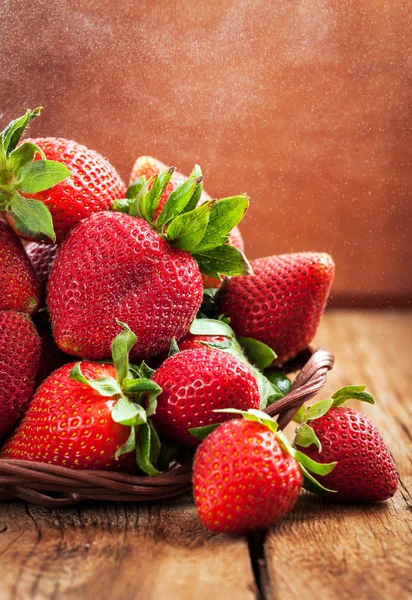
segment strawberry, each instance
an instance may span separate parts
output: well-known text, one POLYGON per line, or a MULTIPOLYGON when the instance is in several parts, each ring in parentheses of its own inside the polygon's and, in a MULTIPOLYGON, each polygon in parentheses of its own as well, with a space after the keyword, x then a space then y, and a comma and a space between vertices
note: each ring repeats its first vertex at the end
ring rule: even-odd
POLYGON ((299 495, 304 479, 313 479, 308 470, 319 473, 329 473, 333 468, 335 463, 321 465, 309 460, 305 455, 292 448, 282 433, 277 431, 277 423, 265 413, 253 409, 248 412, 229 410, 238 416, 243 415, 245 419, 236 419, 225 423, 210 433, 196 451, 193 467, 194 498, 200 518, 206 527, 217 533, 243 533, 269 527, 278 521, 292 509, 299 495))
MULTIPOLYGON (((165 170, 167 168, 165 164, 155 158, 148 156, 141 156, 135 161, 130 178, 131 185, 140 178, 149 179, 165 170)), ((187 180, 187 177, 175 170, 162 195, 158 206, 155 212, 155 218, 159 215, 167 199, 173 191, 177 187, 187 180)), ((231 231, 228 243, 244 253, 244 242, 239 229, 236 225, 231 231)), ((204 288, 218 288, 220 285, 220 280, 209 276, 203 276, 204 288)), ((203 189, 199 200, 204 201, 212 199, 203 189)))
POLYGON ((193 447, 199 444, 199 440, 190 433, 188 429, 197 429, 227 420, 231 415, 224 414, 216 415, 212 410, 231 407, 244 410, 260 407, 260 397, 257 382, 250 369, 242 362, 232 355, 205 347, 179 352, 168 358, 154 374, 153 379, 163 390, 159 397, 156 413, 152 418, 153 423, 157 430, 166 436, 193 447))
POLYGON ((56 244, 48 244, 44 243, 30 242, 25 246, 25 250, 35 271, 40 287, 41 295, 44 299, 46 296, 48 281, 51 269, 53 263, 59 246, 56 244))
POLYGON ((397 490, 398 480, 395 464, 378 429, 367 416, 348 407, 341 406, 349 397, 372 403, 374 399, 364 391, 364 386, 347 386, 334 394, 332 398, 317 403, 298 415, 299 426, 294 444, 311 458, 321 463, 336 461, 337 465, 333 471, 322 479, 322 484, 335 491, 334 498, 345 501, 383 501, 393 496, 397 490))
POLYGON ((0 311, 0 378, 1 382, 0 391, 0 439, 4 437, 21 417, 30 401, 35 387, 36 377, 40 361, 40 340, 35 328, 28 315, 20 312, 8 311, 0 311))
POLYGON ((201 270, 208 274, 240 274, 249 272, 250 267, 244 255, 226 243, 232 224, 242 218, 249 201, 243 196, 208 202, 196 208, 201 189, 201 178, 197 171, 169 197, 159 217, 155 221, 154 213, 164 189, 171 177, 174 169, 169 169, 148 183, 143 184, 135 197, 118 203, 118 208, 125 212, 99 212, 84 220, 70 233, 59 249, 50 276, 48 290, 48 304, 55 338, 58 345, 64 352, 91 359, 101 359, 109 357, 111 340, 118 331, 117 319, 127 322, 136 334, 138 341, 132 351, 133 360, 147 359, 168 349, 173 338, 180 339, 187 333, 202 301, 202 287, 201 270), (214 219, 209 227, 209 217, 214 219))
POLYGON ((334 262, 328 254, 320 253, 299 253, 261 258, 251 262, 255 276, 234 278, 228 281, 221 293, 218 304, 220 311, 230 318, 230 323, 237 335, 254 338, 270 346, 276 353, 278 357, 275 364, 282 364, 306 348, 313 338, 324 310, 334 275, 334 262))
POLYGON ((38 310, 40 302, 40 292, 39 283, 33 268, 18 237, 5 222, 0 221, 0 310, 6 309, 25 312, 32 315, 38 310))
POLYGON ((61 351, 58 347, 53 337, 50 325, 45 314, 41 312, 34 320, 41 342, 41 359, 36 381, 37 386, 41 384, 51 373, 67 363, 72 362, 73 357, 61 351))
POLYGON ((0 151, 0 211, 6 211, 8 221, 20 236, 32 240, 61 241, 68 231, 82 219, 98 211, 110 209, 114 200, 124 197, 126 190, 125 185, 112 165, 98 153, 70 140, 50 137, 46 138, 26 139, 18 146, 24 131, 31 121, 40 114, 40 109, 35 109, 10 124, 2 134, 2 147, 0 151))
POLYGON ((74 141, 58 138, 49 137, 24 140, 34 144, 42 150, 46 159, 56 161, 65 165, 69 170, 72 176, 63 182, 56 184, 52 189, 40 192, 30 197, 41 201, 50 210, 57 241, 60 242, 69 231, 81 220, 99 211, 110 209, 114 200, 125 197, 126 187, 116 170, 105 158, 95 151, 74 141))
MULTIPOLYGON (((150 475, 159 473, 151 466, 150 458, 153 454, 148 443, 152 430, 147 421, 147 414, 137 400, 150 392, 151 408, 160 389, 151 380, 135 376, 128 362, 128 352, 137 339, 125 324, 118 324, 124 329, 113 342, 113 364, 86 361, 67 364, 50 375, 38 389, 21 423, 2 449, 1 458, 20 459, 49 463, 76 469, 116 470, 126 472, 133 472, 137 464, 150 475), (141 436, 145 444, 139 444, 141 436)), ((153 432, 157 446, 158 440, 153 432)))

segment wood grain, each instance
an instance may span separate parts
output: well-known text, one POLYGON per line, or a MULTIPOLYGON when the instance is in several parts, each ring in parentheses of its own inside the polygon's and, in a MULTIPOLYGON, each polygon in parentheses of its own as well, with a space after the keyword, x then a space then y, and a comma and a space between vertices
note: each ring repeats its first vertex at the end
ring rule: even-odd
POLYGON ((411 560, 410 551, 412 540, 412 470, 411 365, 412 313, 361 313, 337 311, 327 314, 318 336, 319 343, 334 352, 336 359, 335 366, 322 393, 322 397, 327 397, 341 386, 351 383, 366 384, 377 401, 375 406, 352 402, 351 404, 368 414, 380 429, 397 463, 401 483, 397 495, 385 503, 374 505, 345 505, 308 495, 303 496, 293 512, 281 524, 270 531, 266 544, 266 559, 274 597, 283 600, 293 600, 305 597, 315 597, 320 600, 373 599, 406 599, 412 596, 411 560))
POLYGON ((94 600, 94 598, 128 600, 166 598, 179 599, 238 598, 242 600, 250 600, 256 597, 254 581, 246 539, 211 535, 199 524, 190 496, 164 505, 160 503, 150 505, 89 504, 73 509, 48 510, 19 503, 0 504, 0 553, 1 575, 0 600, 59 599, 94 600))

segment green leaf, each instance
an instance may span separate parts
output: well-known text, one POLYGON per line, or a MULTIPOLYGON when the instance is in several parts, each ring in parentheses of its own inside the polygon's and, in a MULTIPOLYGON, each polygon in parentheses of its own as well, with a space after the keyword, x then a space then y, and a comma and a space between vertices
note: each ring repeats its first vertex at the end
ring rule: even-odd
POLYGON ((136 199, 140 191, 145 184, 147 179, 143 176, 135 180, 128 188, 126 192, 126 199, 136 199))
POLYGON ((35 117, 39 116, 42 109, 42 107, 38 107, 33 110, 28 109, 25 114, 21 117, 12 121, 1 134, 4 149, 8 155, 15 149, 21 138, 26 128, 35 117))
POLYGON ((334 493, 337 491, 324 487, 318 480, 314 478, 308 470, 302 465, 300 465, 301 470, 304 477, 303 488, 312 493, 315 493, 319 495, 325 495, 330 493, 334 493))
POLYGON ((180 352, 180 350, 175 338, 173 337, 171 342, 168 354, 168 357, 170 357, 180 352))
POLYGON ((203 175, 201 169, 199 165, 195 165, 193 170, 188 179, 197 179, 199 182, 196 187, 192 197, 183 210, 182 213, 190 212, 196 208, 201 198, 203 190, 203 175))
POLYGON ((125 394, 135 394, 149 392, 156 392, 160 394, 162 390, 158 384, 151 380, 147 379, 129 379, 127 378, 123 380, 122 389, 125 394))
POLYGON ((202 240, 208 224, 212 201, 208 201, 191 211, 180 215, 173 219, 167 229, 167 239, 171 242, 173 246, 192 253, 202 240))
POLYGON ((115 338, 112 343, 111 348, 113 361, 116 369, 117 379, 120 384, 122 384, 124 379, 128 377, 129 371, 129 353, 136 342, 137 338, 127 324, 117 320, 118 325, 124 329, 115 338))
POLYGON ((306 407, 303 405, 302 405, 293 418, 293 421, 299 423, 303 423, 305 419, 306 411, 306 407))
POLYGON ((211 425, 203 426, 204 427, 191 428, 188 430, 190 434, 194 436, 196 439, 200 440, 204 440, 208 435, 222 424, 223 423, 216 423, 211 425))
POLYGON ((296 429, 296 436, 294 442, 295 446, 305 447, 305 448, 315 444, 321 453, 322 446, 320 441, 312 427, 305 423, 296 429))
POLYGON ((134 197, 133 199, 123 198, 125 199, 118 199, 114 200, 110 209, 110 210, 127 214, 131 214, 131 208, 135 201, 134 197))
POLYGON ((250 361, 258 368, 263 370, 272 364, 277 357, 274 351, 270 347, 256 339, 247 337, 239 337, 238 339, 246 354, 250 361))
POLYGON ((33 159, 36 153, 42 152, 38 146, 31 142, 26 142, 17 148, 10 154, 9 159, 12 165, 16 178, 19 178, 20 171, 25 164, 30 163, 33 159))
POLYGON ((148 423, 151 431, 150 450, 150 460, 152 464, 156 463, 159 457, 161 450, 161 443, 158 434, 153 424, 149 419, 148 423))
POLYGON ((277 422, 272 419, 268 414, 260 410, 255 409, 251 409, 244 411, 238 409, 230 408, 224 409, 217 409, 212 412, 219 413, 226 413, 237 414, 242 415, 245 419, 261 423, 267 426, 272 432, 277 432, 278 426, 277 422))
POLYGON ((332 406, 337 407, 341 406, 345 402, 350 399, 354 399, 372 404, 375 403, 374 399, 368 392, 364 392, 366 386, 346 386, 335 392, 332 397, 334 401, 332 406))
POLYGON ((326 414, 329 410, 333 404, 333 398, 327 398, 329 399, 322 400, 310 406, 307 410, 305 420, 308 421, 312 420, 317 419, 326 414))
POLYGON ((240 195, 221 199, 214 203, 214 206, 212 207, 208 225, 203 238, 198 248, 198 252, 203 252, 211 250, 226 243, 232 230, 242 219, 249 205, 249 198, 245 195, 240 195))
POLYGON ((272 402, 277 399, 279 399, 289 393, 292 387, 292 383, 288 377, 279 369, 275 368, 268 368, 270 369, 265 369, 264 374, 271 383, 274 388, 276 392, 277 397, 272 399, 272 402))
POLYGON ((209 251, 201 252, 195 252, 193 256, 198 263, 200 269, 203 274, 216 278, 220 275, 227 275, 236 276, 253 274, 252 268, 245 255, 241 251, 234 247, 229 245, 222 245, 209 251))
POLYGON ((153 452, 152 447, 152 429, 148 423, 144 423, 138 427, 137 432, 136 457, 139 468, 145 473, 151 476, 155 476, 160 475, 160 472, 152 465, 151 456, 153 452))
POLYGON ((205 346, 221 350, 225 350, 229 349, 232 345, 233 341, 228 339, 227 341, 213 341, 207 342, 209 341, 200 340, 199 343, 205 346))
POLYGON ((117 459, 122 455, 131 452, 135 450, 136 446, 136 434, 134 425, 131 429, 129 437, 125 443, 120 447, 116 450, 115 457, 117 459))
POLYGON ((15 193, 9 206, 8 211, 15 219, 15 227, 22 234, 37 240, 44 240, 49 239, 54 242, 56 238, 50 213, 46 206, 41 202, 33 199, 27 199, 15 193))
POLYGON ((175 170, 175 167, 170 167, 153 178, 153 182, 151 188, 147 194, 145 201, 145 208, 149 221, 152 222, 155 210, 156 210, 160 202, 161 197, 171 178, 171 177, 175 170))
POLYGON ((148 366, 145 362, 143 360, 139 368, 141 375, 141 377, 149 379, 151 379, 153 375, 155 372, 155 370, 148 366))
POLYGON ((230 338, 234 338, 234 333, 230 326, 223 322, 219 320, 213 319, 195 319, 192 323, 190 327, 190 333, 194 335, 224 336, 230 338))
POLYGON ((102 396, 107 397, 111 397, 122 394, 122 391, 118 383, 115 379, 110 376, 95 380, 87 379, 81 372, 81 362, 77 362, 71 370, 69 374, 71 379, 87 385, 96 391, 102 396))
POLYGON ((24 193, 32 194, 49 189, 64 180, 72 174, 66 166, 56 161, 44 160, 37 160, 29 163, 23 166, 19 174, 20 188, 24 193))
POLYGON ((156 226, 159 230, 164 225, 168 223, 182 212, 191 199, 196 189, 196 186, 201 182, 197 179, 195 180, 190 178, 174 190, 167 200, 163 209, 156 221, 156 226))
POLYGON ((143 407, 138 404, 132 403, 126 396, 122 396, 115 405, 112 410, 111 415, 114 422, 127 426, 136 426, 147 422, 147 416, 143 407))
POLYGON ((337 463, 338 462, 326 463, 320 463, 315 461, 302 452, 296 450, 294 454, 295 459, 308 470, 315 474, 323 476, 329 474, 333 470, 337 463))

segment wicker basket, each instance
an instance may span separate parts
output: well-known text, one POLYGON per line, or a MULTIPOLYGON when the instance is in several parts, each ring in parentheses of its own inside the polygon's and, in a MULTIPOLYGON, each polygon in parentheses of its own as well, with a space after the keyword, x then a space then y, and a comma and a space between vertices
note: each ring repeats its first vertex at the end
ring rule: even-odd
MULTIPOLYGON (((117 501, 143 501, 163 499, 179 495, 191 490, 191 465, 177 465, 158 477, 136 476, 104 471, 75 470, 59 466, 20 460, 0 459, 0 500, 19 498, 31 503, 48 507, 69 506, 89 499, 117 501)), ((315 396, 325 383, 327 372, 333 367, 334 359, 330 352, 320 349, 314 352, 308 350, 299 357, 305 364, 297 376, 289 393, 268 407, 265 411, 272 416, 278 415, 278 422, 281 429, 286 426, 303 403, 315 396)), ((285 366, 287 371, 295 370, 298 363, 295 361, 285 366)))

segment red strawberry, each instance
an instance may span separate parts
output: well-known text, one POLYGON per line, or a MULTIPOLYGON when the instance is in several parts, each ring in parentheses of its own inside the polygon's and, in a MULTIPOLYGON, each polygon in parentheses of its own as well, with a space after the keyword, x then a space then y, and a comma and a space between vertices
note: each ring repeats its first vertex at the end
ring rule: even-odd
POLYGON ((57 184, 51 189, 30 196, 44 203, 51 213, 57 241, 61 241, 66 234, 81 220, 97 212, 110 209, 114 200, 125 197, 126 187, 116 170, 105 158, 95 151, 74 141, 58 138, 49 137, 23 140, 35 144, 41 149, 48 160, 58 161, 69 169, 71 177, 62 182, 57 184))
POLYGON ((238 336, 255 338, 271 347, 277 354, 276 364, 282 364, 306 348, 313 338, 324 310, 334 275, 334 262, 328 254, 320 253, 300 253, 262 258, 252 261, 254 276, 232 278, 227 284, 220 297, 219 308, 230 320, 231 325, 238 336))
MULTIPOLYGON (((69 374, 75 363, 69 363, 56 371, 39 387, 21 423, 15 433, 6 443, 1 454, 2 458, 21 459, 56 464, 73 468, 84 469, 118 470, 130 472, 135 468, 134 456, 125 454, 118 460, 114 459, 116 450, 126 442, 130 432, 129 428, 114 422, 110 414, 117 401, 115 397, 104 398, 96 391, 88 386, 70 378, 69 374)), ((81 368, 83 375, 92 379, 97 379, 110 376, 115 377, 115 369, 113 365, 83 362, 81 368)))
POLYGON ((33 394, 40 361, 40 340, 35 328, 28 315, 20 312, 8 311, 0 311, 0 439, 4 437, 21 417, 29 403, 33 394))
POLYGON ((124 197, 126 190, 125 185, 112 165, 98 153, 76 142, 58 138, 46 138, 26 139, 18 146, 20 140, 29 123, 40 114, 40 108, 28 112, 24 116, 10 123, 1 136, 0 169, 0 211, 6 211, 8 221, 20 236, 32 240, 56 240, 61 241, 68 231, 82 219, 98 211, 110 209, 114 200, 124 197))
MULTIPOLYGON (((130 185, 142 176, 148 179, 167 169, 166 165, 160 161, 150 156, 140 156, 134 164, 130 178, 130 185)), ((162 195, 158 207, 155 212, 155 219, 159 215, 167 199, 173 191, 177 187, 187 180, 187 177, 177 171, 174 171, 171 178, 162 195)), ((244 250, 244 242, 239 229, 236 225, 231 232, 228 243, 243 252, 244 250)), ((203 279, 205 288, 218 288, 220 285, 220 280, 212 277, 204 276, 203 279)), ((204 201, 210 200, 210 196, 203 190, 199 200, 204 201)))
POLYGON ((253 530, 266 528, 278 521, 292 509, 299 495, 302 484, 302 474, 298 463, 284 446, 280 443, 276 433, 260 422, 235 419, 220 426, 207 437, 197 450, 194 461, 193 472, 194 497, 200 518, 206 527, 217 533, 243 533, 253 530))
POLYGON ((139 340, 131 352, 134 359, 149 358, 169 348, 172 338, 180 339, 187 333, 202 301, 202 281, 199 267, 207 273, 241 274, 249 271, 249 264, 240 252, 224 243, 232 223, 242 218, 249 202, 244 196, 208 202, 196 208, 202 177, 191 177, 171 194, 158 219, 154 221, 154 212, 160 197, 172 174, 170 169, 157 177, 151 191, 144 187, 136 198, 128 198, 122 205, 122 210, 132 214, 102 211, 81 222, 68 236, 59 249, 51 272, 48 289, 48 305, 56 342, 63 351, 86 358, 107 358, 110 354, 111 340, 118 331, 117 319, 128 322, 139 340), (209 228, 209 216, 215 214, 213 226, 209 228), (198 247, 203 251, 197 255, 198 247))
POLYGON ((48 244, 44 243, 30 242, 25 247, 26 252, 33 266, 39 282, 42 297, 45 298, 47 289, 48 281, 51 269, 53 263, 59 246, 56 244, 48 244))
POLYGON ((139 359, 150 357, 168 348, 173 337, 179 339, 184 336, 196 314, 202 300, 202 285, 200 272, 195 260, 186 252, 171 247, 144 221, 125 214, 110 212, 101 212, 82 222, 69 235, 59 250, 50 276, 48 292, 48 305, 52 322, 54 336, 59 347, 65 352, 87 358, 100 359, 109 357, 111 341, 119 330, 116 318, 128 323, 137 336, 138 342, 132 352, 132 358, 139 359))
MULTIPOLYGON (((129 369, 128 352, 137 339, 126 325, 122 324, 123 330, 113 342, 113 360, 115 365, 89 362, 67 364, 50 375, 38 389, 21 423, 3 447, 0 458, 19 459, 49 463, 76 469, 116 470, 133 473, 137 462, 148 474, 158 474, 149 461, 153 453, 149 442, 141 446, 139 432, 143 431, 145 441, 149 440, 152 429, 147 422, 147 414, 138 401, 145 398, 146 392, 150 392, 153 399, 161 390, 151 381, 140 377, 136 380, 129 369)), ((156 446, 159 443, 156 435, 156 446)))
POLYGON ((199 444, 199 440, 189 433, 189 429, 202 427, 228 420, 232 415, 213 413, 215 409, 232 408, 244 410, 251 408, 259 408, 260 398, 257 382, 249 367, 232 355, 205 347, 180 352, 168 358, 154 374, 153 379, 163 390, 159 397, 156 412, 152 419, 157 430, 169 437, 193 447, 199 444))
POLYGON ((378 429, 367 416, 348 407, 341 407, 340 404, 348 398, 354 397, 371 402, 371 397, 360 388, 356 394, 352 392, 354 386, 348 386, 335 394, 332 399, 321 402, 308 409, 307 416, 298 430, 295 445, 309 457, 321 463, 337 461, 337 465, 332 472, 322 478, 322 484, 336 492, 332 497, 346 501, 383 501, 393 496, 397 490, 398 480, 395 464, 378 429), (322 410, 318 418, 314 412, 319 405, 329 408, 325 414, 322 410), (311 438, 306 437, 309 429, 311 438))
POLYGON ((0 221, 0 310, 6 309, 25 312, 29 314, 34 314, 39 307, 40 299, 40 291, 38 282, 33 268, 18 237, 5 222, 0 221))

